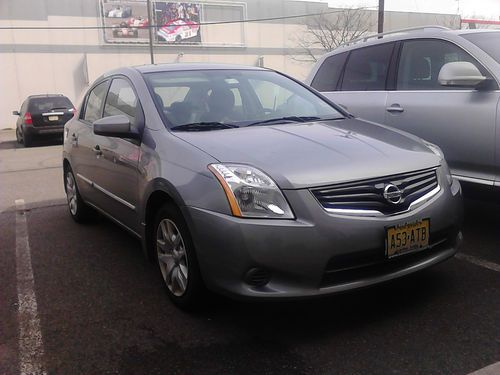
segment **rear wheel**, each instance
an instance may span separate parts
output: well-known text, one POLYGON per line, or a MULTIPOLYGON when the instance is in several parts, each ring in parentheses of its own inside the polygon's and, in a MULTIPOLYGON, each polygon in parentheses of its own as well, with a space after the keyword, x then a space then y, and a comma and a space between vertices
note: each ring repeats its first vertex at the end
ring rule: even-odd
POLYGON ((23 143, 25 147, 31 147, 33 143, 33 139, 31 135, 27 134, 23 131, 22 142, 23 143))
POLYGON ((65 173, 65 187, 67 198, 68 206, 70 213, 72 217, 75 221, 80 223, 88 221, 91 216, 91 208, 83 202, 77 187, 75 178, 71 169, 68 167, 65 173))
POLYGON ((201 275, 195 251, 188 228, 178 208, 171 204, 166 204, 161 207, 156 217, 154 230, 152 234, 155 253, 160 272, 166 288, 167 293, 172 302, 182 309, 191 310, 200 306, 205 293, 205 289, 201 275))
POLYGON ((22 139, 20 134, 19 129, 20 128, 16 127, 16 139, 17 143, 21 144, 22 143, 22 139))

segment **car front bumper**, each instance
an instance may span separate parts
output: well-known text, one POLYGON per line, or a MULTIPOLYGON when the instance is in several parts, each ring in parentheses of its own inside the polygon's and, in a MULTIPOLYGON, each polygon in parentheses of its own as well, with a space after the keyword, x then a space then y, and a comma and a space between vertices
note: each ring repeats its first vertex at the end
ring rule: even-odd
POLYGON ((329 214, 318 203, 309 190, 289 190, 284 192, 297 216, 297 220, 244 219, 192 207, 184 207, 184 214, 188 222, 196 249, 202 275, 207 286, 211 290, 237 298, 259 299, 276 298, 302 298, 326 295, 364 287, 403 276, 436 264, 454 255, 462 240, 461 229, 463 213, 460 183, 455 180, 452 186, 446 186, 428 202, 412 211, 392 216, 376 217, 351 217, 329 214), (385 251, 386 227, 412 222, 430 217, 430 248, 386 260, 385 251), (265 285, 251 285, 252 276, 269 279, 265 285))

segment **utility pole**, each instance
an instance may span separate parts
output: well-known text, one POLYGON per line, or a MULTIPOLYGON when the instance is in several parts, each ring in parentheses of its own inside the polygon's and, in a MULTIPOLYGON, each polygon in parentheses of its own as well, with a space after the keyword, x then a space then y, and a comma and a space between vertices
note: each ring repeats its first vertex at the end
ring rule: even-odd
POLYGON ((157 21, 153 21, 153 19, 151 9, 151 0, 147 0, 147 4, 148 20, 149 43, 150 59, 150 63, 154 65, 153 41, 152 30, 152 24, 157 21))
POLYGON ((384 27, 384 0, 379 0, 378 11, 378 33, 383 33, 384 27))

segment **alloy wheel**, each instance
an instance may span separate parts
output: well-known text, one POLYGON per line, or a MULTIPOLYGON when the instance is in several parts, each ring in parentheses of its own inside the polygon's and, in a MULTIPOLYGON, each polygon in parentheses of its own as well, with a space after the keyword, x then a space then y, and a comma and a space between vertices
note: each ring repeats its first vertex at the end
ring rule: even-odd
POLYGON ((177 297, 183 296, 186 291, 188 283, 188 259, 185 244, 179 229, 173 221, 169 219, 164 219, 160 221, 157 230, 157 236, 156 245, 158 261, 163 278, 170 292, 177 297))
POLYGON ((67 199, 70 211, 73 216, 77 214, 78 205, 77 200, 77 195, 76 184, 72 173, 71 172, 67 172, 66 179, 66 189, 67 199))

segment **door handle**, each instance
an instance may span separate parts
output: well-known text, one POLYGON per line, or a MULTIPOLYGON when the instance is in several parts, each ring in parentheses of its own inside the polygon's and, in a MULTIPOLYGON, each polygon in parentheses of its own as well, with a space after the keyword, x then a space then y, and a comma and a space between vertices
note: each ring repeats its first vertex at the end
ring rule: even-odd
POLYGON ((72 145, 77 145, 78 141, 78 137, 74 132, 71 137, 71 141, 72 145))
POLYGON ((393 113, 399 113, 404 112, 404 108, 403 108, 398 104, 393 104, 385 109, 388 110, 386 111, 393 113))
POLYGON ((95 145, 97 146, 94 146, 93 150, 96 155, 97 157, 98 155, 98 157, 102 155, 102 151, 99 145, 95 145))

